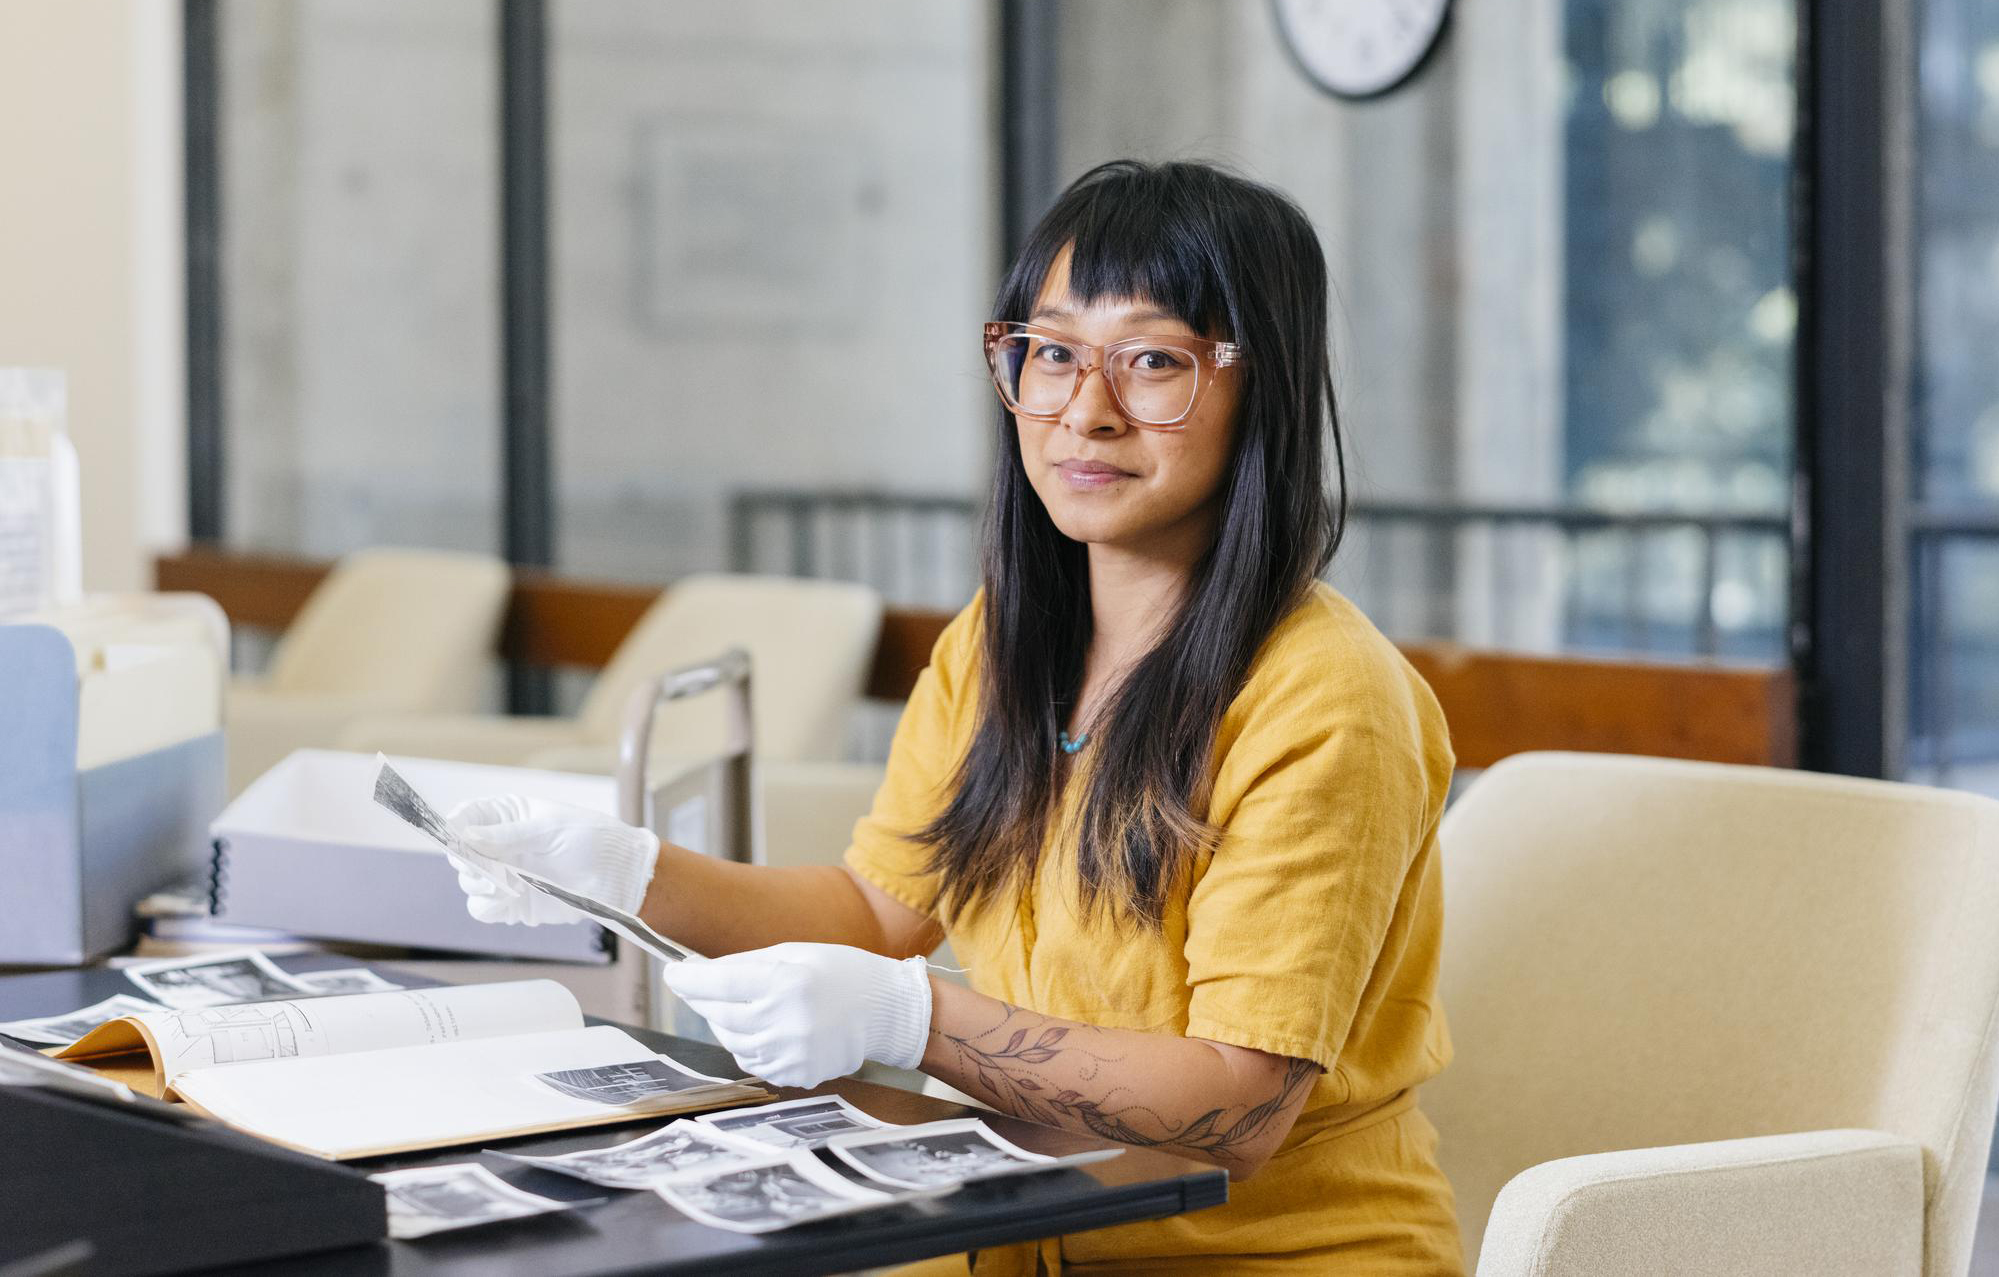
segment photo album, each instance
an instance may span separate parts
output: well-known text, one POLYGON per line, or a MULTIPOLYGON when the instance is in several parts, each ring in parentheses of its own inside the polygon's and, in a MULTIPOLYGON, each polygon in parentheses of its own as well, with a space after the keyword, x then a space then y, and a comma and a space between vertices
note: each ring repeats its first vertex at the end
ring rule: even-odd
POLYGON ((272 1141, 323 1157, 349 1159, 729 1106, 771 1097, 756 1082, 704 1076, 656 1052, 615 1026, 587 1026, 573 994, 552 980, 527 981, 287 998, 128 1012, 106 1021, 54 1053, 57 1059, 85 1064, 138 1093, 173 1100, 272 1141))

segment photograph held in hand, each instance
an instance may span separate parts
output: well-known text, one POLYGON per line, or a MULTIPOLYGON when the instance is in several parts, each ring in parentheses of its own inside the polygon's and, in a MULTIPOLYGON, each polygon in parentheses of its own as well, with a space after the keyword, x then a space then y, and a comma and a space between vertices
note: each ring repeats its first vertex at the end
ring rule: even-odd
POLYGON ((379 754, 379 767, 373 793, 374 801, 433 839, 455 859, 483 869, 491 868, 520 880, 533 889, 585 915, 664 962, 676 962, 700 956, 688 948, 658 933, 635 914, 605 902, 564 887, 534 873, 512 866, 493 866, 490 860, 475 849, 379 754))

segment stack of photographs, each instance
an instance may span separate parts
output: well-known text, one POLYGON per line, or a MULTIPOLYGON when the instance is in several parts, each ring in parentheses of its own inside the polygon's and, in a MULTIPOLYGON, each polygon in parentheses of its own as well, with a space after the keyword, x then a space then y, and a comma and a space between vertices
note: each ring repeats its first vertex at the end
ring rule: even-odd
POLYGON ((733 1232, 757 1233, 947 1193, 968 1182, 1075 1166, 1117 1156, 1120 1150, 1104 1149, 1055 1158, 1018 1148, 973 1118, 906 1127, 882 1122, 838 1097, 812 1097, 676 1121, 646 1136, 617 1145, 554 1156, 532 1156, 488 1150, 496 1156, 618 1189, 650 1189, 691 1219, 733 1232))

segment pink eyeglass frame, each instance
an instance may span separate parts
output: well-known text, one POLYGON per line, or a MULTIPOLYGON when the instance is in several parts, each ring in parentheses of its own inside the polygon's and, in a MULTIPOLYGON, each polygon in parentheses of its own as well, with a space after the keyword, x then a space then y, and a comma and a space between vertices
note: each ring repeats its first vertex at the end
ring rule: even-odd
POLYGON ((1158 430, 1180 430, 1196 411, 1213 382, 1213 372, 1245 362, 1245 355, 1240 344, 1195 336, 1136 336, 1099 346, 1083 343, 1052 329, 1022 322, 988 321, 983 324, 983 345, 989 371, 1001 400, 1010 411, 1033 420, 1056 420, 1073 404, 1090 372, 1102 372, 1118 352, 1137 346, 1167 346, 1183 348, 1196 355, 1196 384, 1187 409, 1169 422, 1146 422, 1136 417, 1124 403, 1115 380, 1105 376, 1105 383, 1120 413, 1135 427, 1158 430), (1029 412, 1009 396, 997 358, 998 345, 1004 338, 1023 335, 1048 338, 1076 351, 1089 353, 1089 361, 1079 365, 1068 399, 1053 412, 1029 412))

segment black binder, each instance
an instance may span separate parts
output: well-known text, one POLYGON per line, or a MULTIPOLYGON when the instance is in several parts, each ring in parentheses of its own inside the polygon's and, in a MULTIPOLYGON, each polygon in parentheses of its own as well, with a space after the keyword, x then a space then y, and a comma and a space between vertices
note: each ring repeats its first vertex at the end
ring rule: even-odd
POLYGON ((165 1117, 140 1106, 97 1101, 32 1086, 0 1085, 0 1267, 83 1240, 92 1252, 79 1271, 98 1277, 177 1273, 377 1242, 387 1233, 384 1191, 362 1173, 254 1139, 212 1122, 165 1117))

